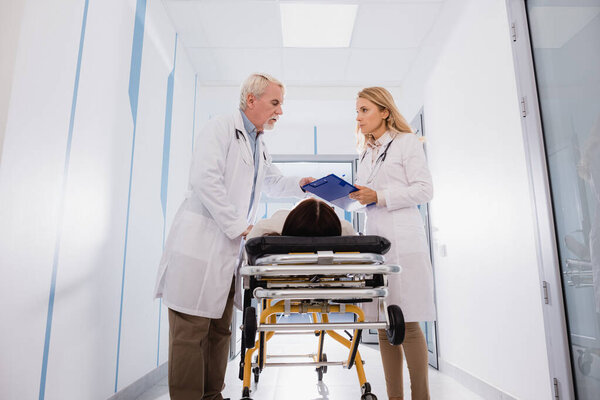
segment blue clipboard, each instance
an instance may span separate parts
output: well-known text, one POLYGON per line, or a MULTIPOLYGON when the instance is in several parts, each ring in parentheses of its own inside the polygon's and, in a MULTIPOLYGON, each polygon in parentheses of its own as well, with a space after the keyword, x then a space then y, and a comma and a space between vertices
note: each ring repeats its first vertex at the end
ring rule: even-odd
POLYGON ((347 196, 352 192, 359 190, 359 189, 334 174, 331 174, 303 186, 302 189, 308 192, 312 193, 326 201, 335 205, 347 211, 354 211, 366 207, 356 200, 351 199, 347 196))

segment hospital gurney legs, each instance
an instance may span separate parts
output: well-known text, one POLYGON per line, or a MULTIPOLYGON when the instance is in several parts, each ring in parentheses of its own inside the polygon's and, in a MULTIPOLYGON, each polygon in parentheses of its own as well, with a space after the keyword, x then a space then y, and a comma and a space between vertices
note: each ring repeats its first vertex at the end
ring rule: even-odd
MULTIPOLYGON (((241 363, 240 372, 243 376, 243 400, 249 400, 251 379, 253 374, 256 382, 261 371, 267 365, 273 366, 310 365, 316 366, 319 381, 321 381, 328 365, 341 365, 350 369, 355 365, 362 395, 360 400, 374 400, 378 398, 371 391, 370 385, 366 379, 363 364, 358 347, 363 329, 354 329, 353 334, 348 340, 327 326, 338 327, 342 325, 356 326, 364 322, 364 313, 357 305, 316 304, 318 305, 288 304, 281 300, 275 303, 271 299, 263 301, 264 308, 260 316, 260 327, 257 329, 255 309, 251 307, 246 308, 243 329, 244 340, 243 345, 247 347, 241 363), (266 355, 267 342, 273 337, 277 330, 308 330, 314 332, 319 338, 317 353, 310 355, 313 361, 301 363, 266 363, 266 359, 271 357, 266 355), (326 334, 349 349, 349 354, 347 360, 343 362, 328 362, 323 350, 324 341, 326 334), (276 315, 283 313, 301 313, 312 313, 314 324, 275 324, 276 315), (343 311, 349 312, 356 315, 356 323, 350 324, 334 324, 329 322, 328 312, 338 313, 343 311), (252 361, 255 350, 259 353, 254 363, 252 361), (257 331, 259 330, 259 341, 255 340, 257 331)), ((400 309, 396 306, 389 306, 394 311, 389 315, 394 315, 388 330, 391 343, 395 342, 404 337, 404 324, 400 309)))

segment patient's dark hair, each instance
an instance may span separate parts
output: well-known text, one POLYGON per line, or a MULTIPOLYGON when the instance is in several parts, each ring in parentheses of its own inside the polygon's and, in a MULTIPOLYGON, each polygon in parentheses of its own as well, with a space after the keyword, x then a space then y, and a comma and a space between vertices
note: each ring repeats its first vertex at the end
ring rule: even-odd
POLYGON ((309 198, 301 202, 290 212, 285 221, 282 231, 282 236, 341 236, 341 223, 333 208, 322 201, 313 198, 309 198))

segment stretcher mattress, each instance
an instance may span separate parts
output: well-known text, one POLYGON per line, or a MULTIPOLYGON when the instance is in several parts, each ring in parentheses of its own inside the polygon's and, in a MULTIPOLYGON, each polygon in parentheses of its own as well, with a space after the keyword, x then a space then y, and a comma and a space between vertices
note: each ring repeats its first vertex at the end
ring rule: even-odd
POLYGON ((257 259, 265 255, 276 254, 301 253, 322 251, 345 252, 352 252, 384 254, 388 251, 391 245, 390 241, 383 237, 372 235, 366 235, 364 236, 339 236, 317 237, 283 236, 266 236, 253 238, 248 241, 245 246, 249 264, 253 265, 257 259))

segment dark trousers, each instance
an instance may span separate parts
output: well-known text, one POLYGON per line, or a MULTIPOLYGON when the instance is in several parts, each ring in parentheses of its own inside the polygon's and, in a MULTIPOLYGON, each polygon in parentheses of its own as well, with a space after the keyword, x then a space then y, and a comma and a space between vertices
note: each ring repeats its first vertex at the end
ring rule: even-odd
POLYGON ((234 283, 232 283, 223 316, 219 319, 213 319, 185 314, 169 309, 169 349, 168 372, 169 392, 172 400, 223 400, 221 393, 224 387, 225 374, 228 361, 229 346, 231 334, 230 327, 233 313, 234 283))

